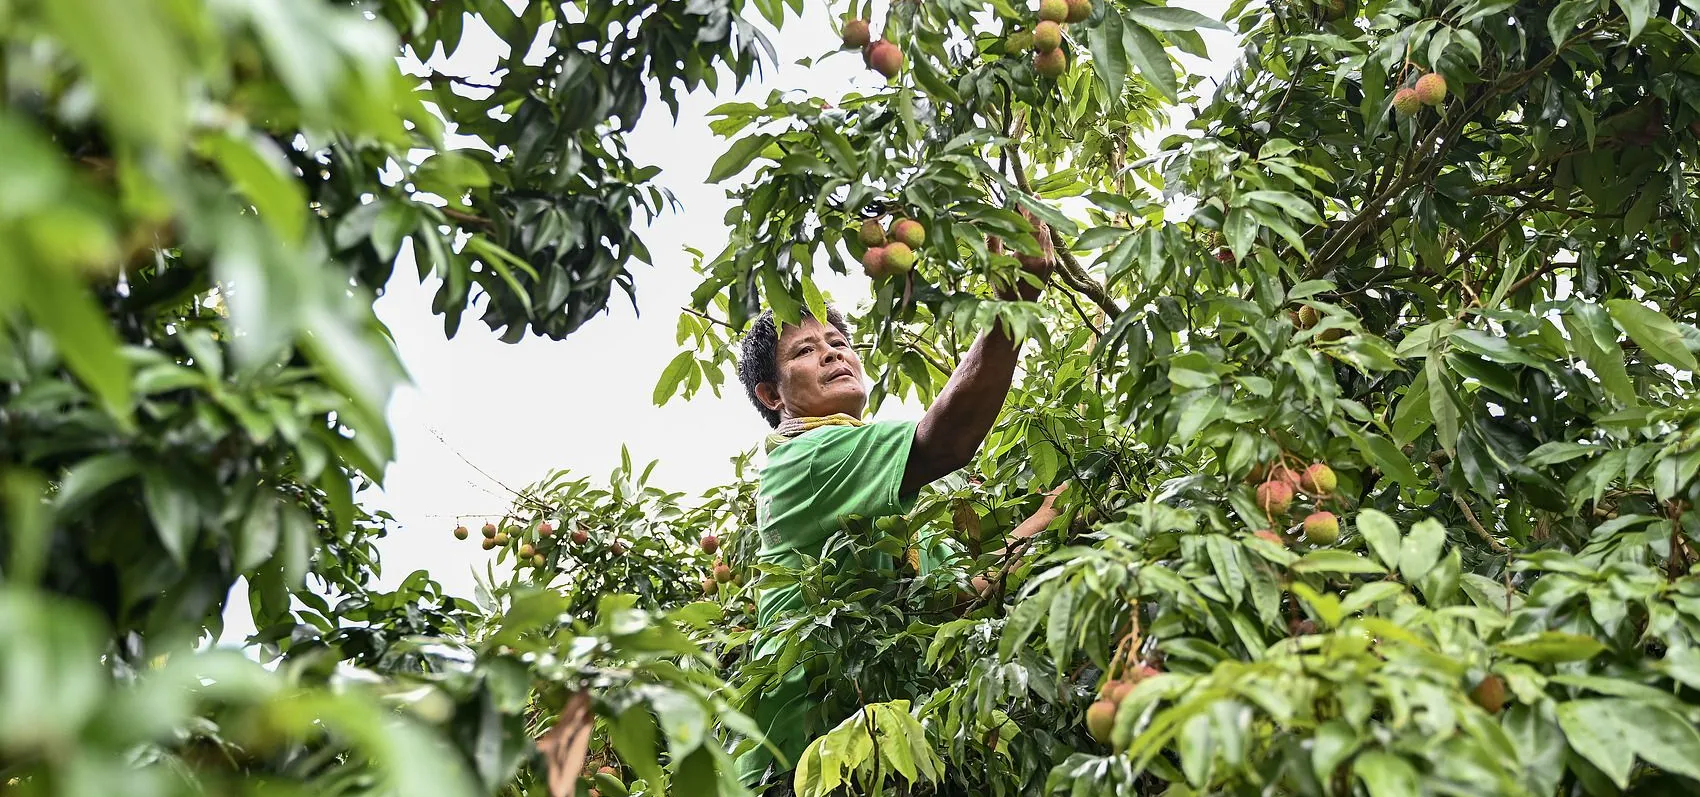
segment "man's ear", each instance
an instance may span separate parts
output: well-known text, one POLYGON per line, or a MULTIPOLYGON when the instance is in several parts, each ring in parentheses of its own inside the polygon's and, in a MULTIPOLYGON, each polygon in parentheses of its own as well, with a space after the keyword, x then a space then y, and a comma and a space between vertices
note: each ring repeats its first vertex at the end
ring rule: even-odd
POLYGON ((780 411, 783 405, 783 401, 774 383, 764 382, 756 385, 756 395, 763 405, 773 411, 780 411))

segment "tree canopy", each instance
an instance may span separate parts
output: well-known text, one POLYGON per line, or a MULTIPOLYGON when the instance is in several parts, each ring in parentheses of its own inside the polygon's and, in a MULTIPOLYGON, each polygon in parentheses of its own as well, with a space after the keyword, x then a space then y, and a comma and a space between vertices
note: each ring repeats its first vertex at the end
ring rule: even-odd
POLYGON ((730 757, 761 742, 747 709, 763 687, 799 666, 822 701, 793 781, 799 794, 1664 795, 1700 782, 1700 589, 1696 419, 1700 137, 1700 3, 1693 0, 1233 0, 1215 16, 1139 0, 834 4, 844 51, 800 54, 759 32, 813 22, 800 1, 418 2, 59 0, 1 6, 5 107, 0 113, 0 274, 1 488, 0 776, 18 793, 742 794, 730 757), (733 451, 735 480, 697 497, 666 490, 627 458, 607 479, 545 473, 499 521, 464 534, 495 552, 473 600, 448 595, 423 571, 384 593, 374 543, 391 525, 357 500, 394 455, 382 408, 401 373, 371 306, 404 250, 439 287, 433 308, 453 336, 470 309, 502 340, 568 337, 634 284, 640 219, 677 210, 624 140, 650 100, 752 79, 777 59, 859 58, 886 81, 879 91, 726 103, 713 116, 727 147, 710 171, 735 200, 723 250, 703 256, 657 403, 723 385, 737 334, 765 307, 785 321, 826 313, 817 275, 867 270, 872 294, 843 298, 879 402, 890 395, 931 402, 976 334, 1001 324, 1026 341, 1022 376, 973 466, 932 486, 905 517, 855 519, 801 570, 756 562, 752 509, 759 460, 733 451), (487 24, 508 47, 493 78, 402 72, 396 57, 453 52, 469 24, 487 24), (1062 479, 1061 516, 1006 576, 1002 538, 1062 479), (253 596, 252 658, 205 646, 238 582, 253 596), (1237 62, 1215 86, 1185 68, 1212 28, 1238 37, 1237 62), (762 629, 754 621, 754 590, 799 582, 806 608, 762 629), (994 298, 1036 256, 1056 260, 1053 285, 1038 302, 994 298), (924 574, 904 554, 926 544, 954 554, 924 574), (896 569, 861 566, 872 550, 895 554, 896 569))

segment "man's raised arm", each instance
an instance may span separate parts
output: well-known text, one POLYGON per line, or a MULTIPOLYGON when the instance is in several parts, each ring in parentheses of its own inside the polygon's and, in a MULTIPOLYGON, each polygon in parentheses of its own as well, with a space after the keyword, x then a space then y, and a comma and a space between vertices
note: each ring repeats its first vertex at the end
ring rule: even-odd
MULTIPOLYGON (((938 397, 917 425, 901 488, 902 495, 912 495, 928 484, 970 463, 995 422, 1012 384, 1013 372, 1019 358, 1019 344, 1012 340, 1000 325, 977 339, 952 375, 938 397)), ((1047 243, 1045 260, 1027 267, 1048 279, 1049 246, 1043 226, 1039 224, 1041 240, 1047 243)), ((1013 293, 1028 301, 1037 297, 1039 288, 1023 282, 1013 293)), ((1011 291, 999 290, 1003 298, 1015 298, 1011 291)))

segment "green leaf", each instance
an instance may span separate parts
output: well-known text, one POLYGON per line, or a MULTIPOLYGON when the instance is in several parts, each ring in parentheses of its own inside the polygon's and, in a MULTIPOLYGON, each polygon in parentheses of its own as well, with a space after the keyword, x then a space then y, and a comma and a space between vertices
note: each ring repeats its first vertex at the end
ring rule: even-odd
POLYGON ((1173 103, 1178 101, 1179 86, 1167 54, 1154 35, 1139 24, 1126 24, 1124 28, 1124 47, 1140 73, 1164 98, 1173 103))
POLYGON ((1451 384, 1446 378, 1441 358, 1431 355, 1427 360, 1426 366, 1429 407, 1439 441, 1448 454, 1456 456, 1456 448, 1459 432, 1459 411, 1453 396, 1451 384))
POLYGON ((1354 574, 1381 574, 1386 572, 1385 568, 1371 560, 1350 552, 1332 549, 1321 549, 1305 554, 1293 567, 1293 571, 1302 573, 1323 572, 1354 574))
MULTIPOLYGON (((25 287, 25 307, 33 321, 48 333, 70 369, 95 396, 102 408, 119 422, 124 429, 130 428, 132 415, 131 366, 121 355, 119 340, 109 321, 74 275, 58 264, 45 263, 24 269, 21 282, 25 287)), ((19 276, 0 254, 0 280, 19 276)))
POLYGON ((260 137, 244 140, 229 134, 209 135, 200 142, 202 148, 220 167, 226 175, 257 209, 261 219, 269 225, 280 240, 290 244, 298 244, 306 228, 307 199, 304 187, 287 170, 287 162, 271 141, 260 137))
POLYGON ((697 357, 691 352, 678 352, 661 372, 661 379, 655 382, 655 393, 648 397, 658 406, 664 404, 678 392, 678 387, 697 365, 697 357))
POLYGON ((1664 363, 1681 370, 1692 372, 1700 369, 1693 355, 1683 344, 1683 336, 1676 325, 1669 317, 1638 302, 1626 299, 1615 299, 1606 301, 1607 308, 1611 316, 1637 344, 1664 363))
POLYGON ((1445 528, 1433 518, 1416 523, 1402 541, 1399 557, 1399 570, 1408 582, 1416 583, 1439 561, 1446 538, 1445 528))
POLYGON ((721 182, 743 171, 761 152, 772 140, 772 136, 765 134, 753 134, 737 141, 714 163, 706 179, 709 184, 721 182))
POLYGON ((1422 792, 1419 786, 1418 773, 1410 763, 1391 753, 1379 750, 1371 750, 1360 755, 1353 761, 1352 772, 1363 784, 1371 797, 1418 797, 1422 792))
POLYGON ((1422 481, 1406 455, 1390 441, 1380 435, 1370 432, 1361 432, 1348 427, 1347 432, 1357 449, 1385 475, 1405 487, 1414 489, 1421 485, 1422 481))
POLYGON ((84 505, 111 486, 136 474, 140 470, 137 462, 127 451, 115 451, 83 459, 72 466, 60 481, 54 500, 54 512, 63 521, 78 512, 84 505))
POLYGON ((1398 528, 1394 521, 1383 512, 1373 509, 1366 509, 1359 512, 1355 520, 1356 528, 1369 545, 1373 553, 1389 568, 1398 567, 1401 542, 1398 528))
POLYGON ((179 146, 189 124, 187 87, 193 84, 184 57, 195 51, 174 40, 169 25, 180 9, 163 8, 158 0, 55 0, 40 5, 40 13, 60 44, 84 66, 100 100, 95 106, 108 116, 117 130, 169 151, 179 146))
POLYGON ((161 464, 145 469, 142 474, 146 504, 157 534, 164 548, 180 567, 186 564, 188 551, 198 537, 199 523, 193 494, 185 487, 174 482, 161 464))
POLYGON ((1182 31, 1203 28, 1224 31, 1229 31, 1228 27, 1220 21, 1187 9, 1178 7, 1160 7, 1136 6, 1128 9, 1126 14, 1138 23, 1154 30, 1171 31, 1182 31))
POLYGON ((1629 22, 1629 40, 1633 41, 1639 36, 1655 10, 1654 6, 1655 0, 1615 0, 1617 6, 1622 9, 1629 22))
POLYGON ((1505 641, 1496 646, 1502 653, 1535 663, 1553 663, 1588 660, 1604 650, 1606 646, 1592 637, 1557 631, 1546 631, 1505 641))

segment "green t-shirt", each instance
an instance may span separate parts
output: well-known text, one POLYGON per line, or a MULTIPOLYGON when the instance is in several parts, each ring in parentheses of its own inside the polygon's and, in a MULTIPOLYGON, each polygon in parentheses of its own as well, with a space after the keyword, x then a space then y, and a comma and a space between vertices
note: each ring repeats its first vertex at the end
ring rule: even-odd
MULTIPOLYGON (((841 518, 850 514, 870 518, 904 514, 912 509, 916 497, 899 495, 916 426, 915 421, 882 421, 858 427, 830 426, 809 431, 772 449, 762 471, 757 497, 757 523, 762 542, 759 560, 794 568, 803 566, 803 556, 819 556, 826 540, 841 529, 841 518)), ((811 737, 826 729, 805 728, 806 715, 812 705, 803 668, 798 666, 778 685, 758 698, 755 720, 793 767, 811 737)), ((799 585, 791 584, 761 590, 757 596, 757 627, 770 625, 779 615, 802 608, 804 599, 799 585)), ((739 758, 738 773, 745 784, 753 784, 772 760, 765 748, 759 748, 739 758)), ((758 647, 757 656, 773 655, 779 647, 779 639, 769 639, 758 647)), ((920 571, 926 573, 935 566, 933 551, 922 550, 920 571)))

